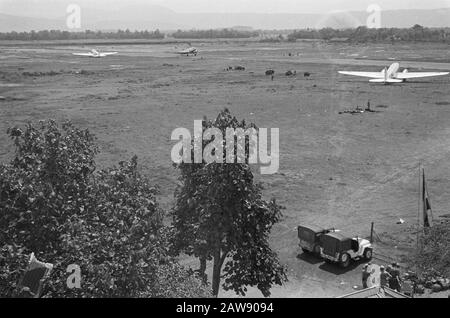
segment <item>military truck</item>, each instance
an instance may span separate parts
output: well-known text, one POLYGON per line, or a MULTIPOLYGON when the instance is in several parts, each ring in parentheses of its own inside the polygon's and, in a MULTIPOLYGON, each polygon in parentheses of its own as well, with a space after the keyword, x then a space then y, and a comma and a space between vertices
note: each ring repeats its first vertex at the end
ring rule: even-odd
POLYGON ((336 232, 331 232, 320 236, 320 243, 321 249, 320 251, 321 257, 330 262, 337 263, 343 268, 347 268, 350 264, 352 260, 357 260, 362 259, 371 260, 373 255, 373 246, 368 240, 361 238, 352 238, 336 232))
POLYGON ((304 253, 313 253, 317 256, 320 256, 320 247, 321 249, 320 241, 320 237, 323 235, 334 231, 334 229, 326 229, 313 225, 304 225, 298 227, 298 236, 300 241, 299 245, 304 253))

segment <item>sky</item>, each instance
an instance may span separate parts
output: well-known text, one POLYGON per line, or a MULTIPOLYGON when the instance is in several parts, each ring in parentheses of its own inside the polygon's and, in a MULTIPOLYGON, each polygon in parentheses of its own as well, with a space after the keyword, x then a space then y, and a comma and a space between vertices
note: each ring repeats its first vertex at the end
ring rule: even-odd
POLYGON ((145 4, 154 4, 159 5, 180 13, 202 13, 206 12, 235 13, 243 12, 262 13, 324 13, 332 11, 365 11, 370 4, 378 4, 383 10, 402 9, 422 9, 445 8, 450 7, 450 0, 69 0, 0 0, 0 11, 12 4, 17 7, 23 6, 25 7, 29 4, 36 4, 53 2, 58 3, 65 2, 83 5, 99 9, 116 5, 145 4))
POLYGON ((450 7, 450 0, 352 0, 317 0, 313 1, 309 0, 153 0, 152 2, 166 7, 178 12, 260 12, 269 13, 273 12, 282 13, 322 13, 325 11, 331 11, 340 10, 365 11, 370 4, 378 4, 382 8, 387 10, 394 9, 422 9, 450 7))

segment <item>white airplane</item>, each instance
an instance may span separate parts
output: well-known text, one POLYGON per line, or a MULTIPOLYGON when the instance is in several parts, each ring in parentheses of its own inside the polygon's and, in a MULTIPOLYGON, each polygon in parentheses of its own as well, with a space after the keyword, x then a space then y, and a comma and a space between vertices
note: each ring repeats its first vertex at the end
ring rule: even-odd
POLYGON ((177 54, 189 56, 191 54, 195 56, 197 56, 198 52, 198 49, 194 48, 195 47, 192 47, 188 48, 184 50, 178 52, 174 52, 177 54))
POLYGON ((76 56, 90 57, 95 58, 99 58, 106 57, 106 56, 118 54, 118 52, 104 52, 100 53, 100 52, 94 49, 87 53, 71 53, 76 56))
POLYGON ((394 63, 388 68, 383 69, 381 72, 357 72, 339 71, 340 74, 370 78, 372 79, 368 82, 375 83, 381 83, 385 84, 398 83, 406 82, 408 79, 429 77, 449 75, 449 72, 409 72, 406 68, 403 72, 399 72, 400 67, 400 63, 394 63))

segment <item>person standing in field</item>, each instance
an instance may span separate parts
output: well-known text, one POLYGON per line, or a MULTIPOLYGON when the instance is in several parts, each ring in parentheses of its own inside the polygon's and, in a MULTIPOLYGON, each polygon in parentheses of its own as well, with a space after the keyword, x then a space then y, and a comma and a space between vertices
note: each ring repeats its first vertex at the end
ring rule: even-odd
POLYGON ((383 289, 384 288, 389 286, 389 282, 392 277, 390 273, 387 271, 386 271, 384 266, 381 266, 380 269, 380 285, 383 289))
POLYGON ((392 270, 390 274, 391 275, 391 279, 389 281, 389 286, 390 288, 399 292, 401 292, 401 282, 400 271, 400 267, 398 263, 396 263, 392 265, 392 270))
POLYGON ((367 265, 364 265, 362 273, 362 281, 363 289, 367 289, 368 287, 368 280, 371 274, 369 270, 369 265, 365 264, 367 265))
POLYGON ((387 266, 386 272, 390 274, 390 277, 388 281, 388 287, 392 289, 393 286, 392 279, 393 265, 388 265, 388 268, 387 266))

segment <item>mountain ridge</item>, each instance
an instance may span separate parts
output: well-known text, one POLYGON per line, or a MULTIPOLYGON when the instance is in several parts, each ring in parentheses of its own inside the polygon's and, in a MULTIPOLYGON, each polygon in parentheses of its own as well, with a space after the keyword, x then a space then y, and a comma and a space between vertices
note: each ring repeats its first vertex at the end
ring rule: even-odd
MULTIPOLYGON (((128 29, 132 30, 157 29, 165 30, 186 29, 202 29, 229 28, 236 25, 268 30, 273 29, 296 29, 329 27, 338 28, 358 27, 365 24, 369 13, 361 11, 333 12, 326 14, 276 13, 179 13, 160 6, 148 5, 131 5, 120 9, 114 8, 101 10, 97 9, 82 8, 81 20, 82 29, 99 30, 128 29)), ((411 27, 416 24, 428 27, 450 27, 450 7, 440 9, 408 9, 383 11, 381 17, 381 27, 411 27)), ((55 11, 49 19, 42 13, 35 12, 32 17, 5 13, 0 11, 0 32, 41 30, 48 29, 67 29, 64 15, 57 16, 55 11)))

